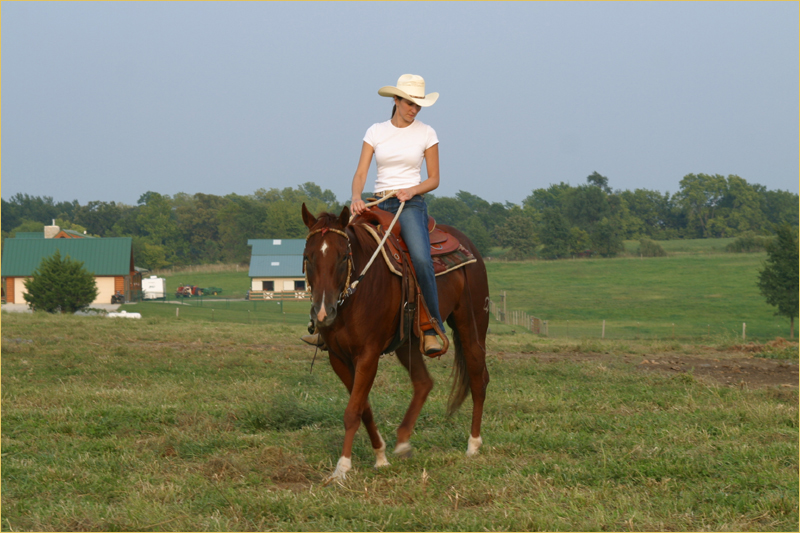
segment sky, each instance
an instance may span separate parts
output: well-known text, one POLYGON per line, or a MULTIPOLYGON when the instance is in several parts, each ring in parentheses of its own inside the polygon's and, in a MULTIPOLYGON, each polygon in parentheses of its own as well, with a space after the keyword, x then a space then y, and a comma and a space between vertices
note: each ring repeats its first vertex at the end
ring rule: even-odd
MULTIPOLYGON (((12 2, 3 2, 1 10, 1 195, 7 200, 17 193, 53 197, 55 201, 114 201, 133 205, 147 190, 161 193, 252 194, 258 189, 287 188, 311 181, 347 201, 365 130, 373 123, 389 120, 392 101, 376 94, 381 85, 395 85, 400 74, 411 73, 425 77, 427 92, 440 92, 439 100, 416 117, 436 130, 439 140, 441 180, 436 196, 452 196, 462 189, 491 202, 519 203, 534 190, 562 182, 580 186, 595 171, 608 178, 611 189, 647 189, 675 193, 683 176, 692 173, 736 175, 764 187, 799 192, 799 3, 795 2, 12 2)), ((366 190, 375 182, 373 161, 366 190)))

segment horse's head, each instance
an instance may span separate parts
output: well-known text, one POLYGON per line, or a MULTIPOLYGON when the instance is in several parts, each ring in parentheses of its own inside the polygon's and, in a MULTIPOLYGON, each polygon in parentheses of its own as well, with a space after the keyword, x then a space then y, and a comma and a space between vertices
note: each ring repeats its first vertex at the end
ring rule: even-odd
POLYGON ((348 287, 353 267, 349 238, 345 231, 350 215, 349 209, 345 206, 339 216, 325 212, 317 218, 312 215, 303 203, 302 210, 303 221, 309 229, 304 252, 304 266, 308 282, 312 292, 312 305, 311 318, 316 326, 330 326, 336 317, 338 303, 348 287))

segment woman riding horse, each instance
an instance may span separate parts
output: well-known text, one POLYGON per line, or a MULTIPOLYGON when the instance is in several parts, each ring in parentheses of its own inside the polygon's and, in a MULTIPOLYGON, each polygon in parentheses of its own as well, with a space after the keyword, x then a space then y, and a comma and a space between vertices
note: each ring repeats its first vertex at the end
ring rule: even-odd
MULTIPOLYGON (((363 140, 361 154, 352 183, 352 196, 350 208, 352 214, 359 215, 367 209, 361 197, 374 153, 377 165, 377 177, 375 187, 375 195, 380 198, 394 194, 379 206, 384 210, 395 214, 404 202, 404 207, 398 221, 401 227, 401 235, 407 245, 423 297, 431 314, 431 319, 442 326, 434 269, 430 253, 427 206, 422 195, 437 188, 440 180, 439 169, 438 138, 433 128, 415 119, 421 108, 433 105, 439 97, 438 93, 425 94, 425 82, 421 76, 405 74, 398 79, 397 86, 385 86, 378 90, 379 95, 393 98, 394 104, 390 121, 374 124, 367 131, 363 140), (421 181, 421 166, 425 159, 428 179, 421 181)), ((425 332, 424 347, 425 354, 433 354, 443 351, 434 329, 425 332)), ((303 337, 310 344, 322 345, 318 335, 303 337)))
MULTIPOLYGON (((328 349, 330 364, 351 394, 344 415, 345 437, 341 456, 330 479, 343 479, 350 469, 353 440, 360 423, 364 423, 376 456, 376 467, 388 465, 385 443, 378 430, 367 399, 377 372, 380 355, 388 351, 398 330, 404 302, 403 282, 381 259, 373 263, 353 293, 351 281, 363 271, 378 246, 372 235, 361 223, 349 224, 350 212, 346 206, 338 216, 326 212, 314 218, 303 204, 303 219, 309 230, 304 253, 304 263, 312 297, 312 321, 328 349)), ((481 420, 489 377, 485 362, 485 339, 488 326, 489 293, 485 265, 477 250, 467 237, 453 228, 442 226, 445 231, 455 236, 475 257, 476 261, 437 277, 441 312, 450 327, 454 356, 452 386, 447 413, 455 412, 470 392, 473 400, 472 420, 467 449, 467 456, 475 455, 482 443, 481 420)), ((394 352, 408 371, 413 385, 413 397, 397 433, 394 453, 404 457, 411 454, 410 437, 424 403, 433 386, 419 347, 419 340, 408 336, 394 352)))

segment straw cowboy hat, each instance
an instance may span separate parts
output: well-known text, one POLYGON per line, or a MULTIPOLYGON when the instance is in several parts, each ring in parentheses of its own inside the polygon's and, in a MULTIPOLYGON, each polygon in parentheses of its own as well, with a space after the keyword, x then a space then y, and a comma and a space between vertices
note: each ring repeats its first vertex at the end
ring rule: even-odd
POLYGON ((421 76, 410 74, 404 74, 398 79, 397 86, 385 86, 379 89, 378 94, 382 96, 389 97, 397 96, 413 102, 423 107, 432 106, 439 97, 439 93, 430 93, 425 96, 425 81, 421 76))

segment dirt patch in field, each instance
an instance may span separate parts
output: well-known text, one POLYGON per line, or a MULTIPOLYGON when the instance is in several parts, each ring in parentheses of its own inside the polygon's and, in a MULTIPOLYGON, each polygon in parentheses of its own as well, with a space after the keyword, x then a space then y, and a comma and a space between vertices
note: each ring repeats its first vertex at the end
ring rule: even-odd
POLYGON ((725 385, 752 388, 774 387, 797 388, 799 379, 797 363, 736 354, 728 352, 722 352, 719 357, 703 357, 694 355, 674 354, 651 355, 643 357, 636 370, 645 372, 690 373, 696 377, 725 385))
POLYGON ((752 345, 732 346, 723 351, 713 348, 699 348, 697 353, 690 354, 675 352, 639 355, 606 353, 563 352, 554 354, 542 353, 502 353, 497 356, 501 358, 530 357, 535 358, 544 363, 595 361, 599 363, 608 363, 622 360, 633 365, 637 372, 656 372, 670 374, 690 374, 699 379, 727 386, 754 388, 774 387, 797 390, 800 379, 797 362, 764 358, 753 354, 768 350, 772 345, 752 345))

